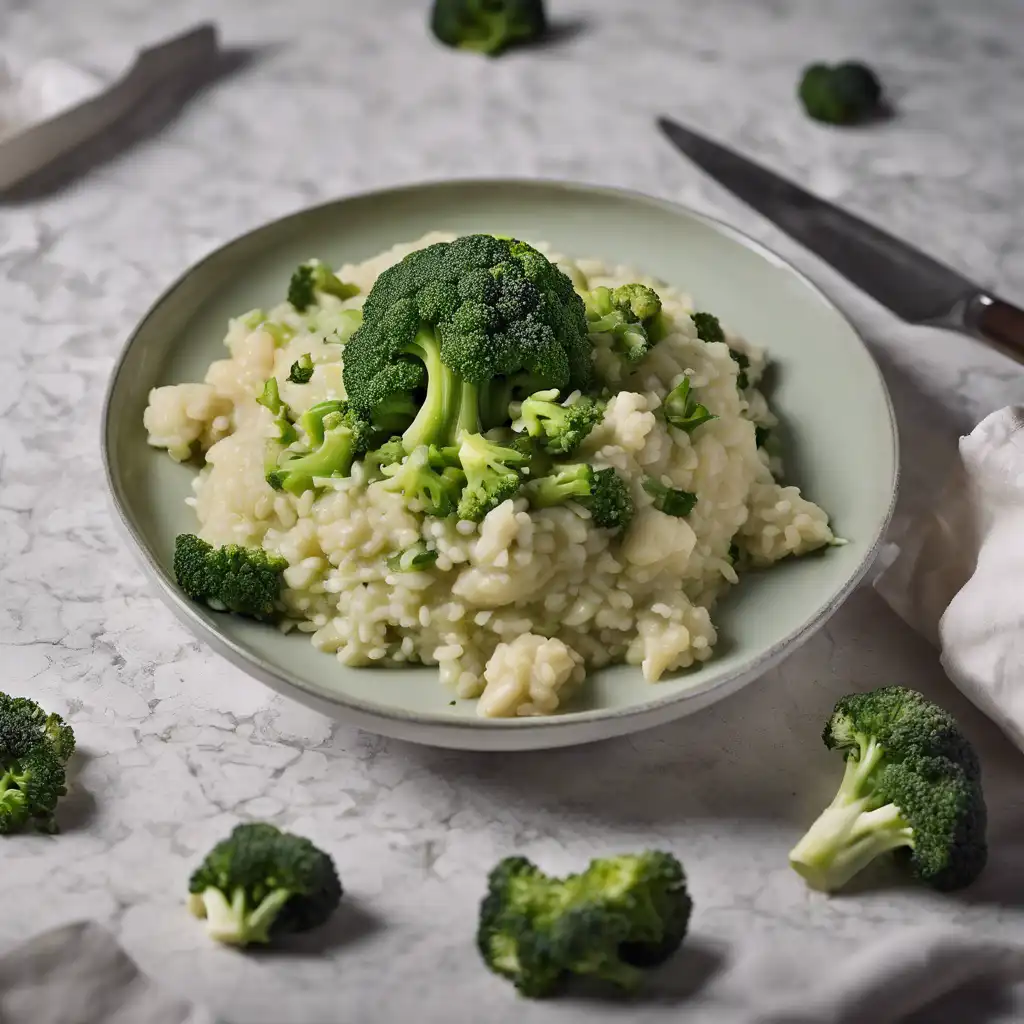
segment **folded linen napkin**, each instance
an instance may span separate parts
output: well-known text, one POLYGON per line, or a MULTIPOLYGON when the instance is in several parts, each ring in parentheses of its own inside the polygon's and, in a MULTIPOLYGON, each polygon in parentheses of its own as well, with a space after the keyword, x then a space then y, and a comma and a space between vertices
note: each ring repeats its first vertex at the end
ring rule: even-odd
POLYGON ((876 580, 875 589, 909 624, 942 649, 942 664, 955 685, 1024 749, 1024 407, 1009 407, 991 414, 960 442, 960 461, 935 506, 882 556, 889 563, 876 580))

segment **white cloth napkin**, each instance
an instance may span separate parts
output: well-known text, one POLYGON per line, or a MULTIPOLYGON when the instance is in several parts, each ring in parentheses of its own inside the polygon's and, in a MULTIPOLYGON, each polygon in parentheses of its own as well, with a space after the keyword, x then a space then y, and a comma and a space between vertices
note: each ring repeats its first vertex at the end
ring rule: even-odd
POLYGON ((884 557, 891 562, 875 581, 876 590, 908 623, 941 648, 943 666, 955 685, 1024 749, 1024 407, 1010 407, 991 414, 960 442, 960 462, 934 507, 884 557))

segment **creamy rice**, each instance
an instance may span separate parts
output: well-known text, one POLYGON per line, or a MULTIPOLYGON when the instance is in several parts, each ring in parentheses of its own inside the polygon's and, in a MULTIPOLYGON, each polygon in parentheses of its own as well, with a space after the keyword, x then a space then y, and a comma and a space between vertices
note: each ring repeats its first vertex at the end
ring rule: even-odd
POLYGON ((337 271, 343 280, 360 285, 361 295, 345 301, 323 298, 315 332, 287 303, 267 312, 267 320, 296 332, 290 339, 256 324, 256 316, 231 321, 226 339, 228 357, 211 364, 205 381, 153 389, 144 418, 150 442, 181 462, 198 449, 206 454, 191 498, 202 538, 213 544, 260 545, 286 558, 283 626, 309 633, 312 644, 348 665, 437 664, 442 679, 460 698, 479 698, 478 713, 487 716, 552 714, 582 684, 586 669, 623 661, 638 665, 650 681, 711 658, 717 637, 710 613, 719 594, 738 579, 734 559, 761 567, 833 542, 826 514, 792 487, 775 482, 779 467, 755 442, 755 427, 772 427, 776 422, 757 386, 765 365, 764 353, 727 333, 727 344, 699 341, 688 296, 628 269, 552 255, 579 290, 643 280, 657 288, 673 328, 638 365, 629 368, 600 343, 594 354, 599 371, 614 392, 602 421, 585 441, 578 457, 600 468, 613 467, 631 484, 637 514, 621 535, 595 528, 581 505, 532 510, 522 496, 505 502, 479 523, 428 518, 408 510, 401 496, 368 482, 358 462, 351 477, 321 481, 322 488, 297 497, 272 489, 264 478, 266 445, 274 430, 271 414, 255 400, 268 376, 276 376, 283 399, 297 414, 322 399, 344 397, 341 345, 328 340, 339 310, 358 309, 378 273, 412 251, 455 236, 437 233, 337 271), (694 397, 717 416, 690 434, 667 425, 655 410, 686 374, 694 397), (697 494, 697 505, 685 519, 658 513, 641 483, 646 476, 697 494), (436 564, 419 572, 393 572, 386 560, 421 539, 438 551, 436 564), (309 385, 288 383, 290 364, 309 352, 316 367, 309 385), (749 386, 741 392, 730 348, 747 354, 749 386))

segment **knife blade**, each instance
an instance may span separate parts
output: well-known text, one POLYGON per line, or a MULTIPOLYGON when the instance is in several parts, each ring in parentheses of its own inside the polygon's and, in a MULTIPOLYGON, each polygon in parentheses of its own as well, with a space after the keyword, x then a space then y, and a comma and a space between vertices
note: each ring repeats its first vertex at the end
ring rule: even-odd
POLYGON ((997 345, 1018 360, 1024 361, 1024 312, 992 295, 966 277, 892 235, 792 183, 759 164, 665 117, 659 117, 656 123, 668 140, 697 166, 902 319, 913 324, 940 326, 958 330, 997 345))

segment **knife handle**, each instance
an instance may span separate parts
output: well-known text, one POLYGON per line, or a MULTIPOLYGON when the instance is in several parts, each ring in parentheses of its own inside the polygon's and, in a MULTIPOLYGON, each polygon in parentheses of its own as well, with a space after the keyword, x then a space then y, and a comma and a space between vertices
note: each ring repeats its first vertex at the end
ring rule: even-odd
POLYGON ((971 334, 995 345, 1008 355, 1024 364, 1024 310, 996 297, 981 292, 969 300, 964 317, 964 325, 971 334))

